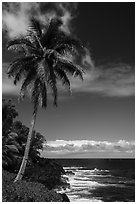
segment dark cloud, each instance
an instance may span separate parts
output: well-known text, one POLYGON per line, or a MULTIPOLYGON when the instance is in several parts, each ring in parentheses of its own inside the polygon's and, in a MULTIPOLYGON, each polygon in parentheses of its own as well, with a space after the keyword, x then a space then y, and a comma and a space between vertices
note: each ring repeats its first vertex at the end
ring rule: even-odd
POLYGON ((3 25, 3 30, 6 30, 9 37, 10 38, 14 38, 19 36, 20 35, 25 35, 29 25, 29 22, 32 16, 36 18, 42 22, 42 23, 46 24, 51 18, 59 16, 62 19, 63 23, 62 28, 65 32, 69 33, 71 29, 71 21, 74 17, 74 12, 77 8, 77 4, 75 3, 48 3, 28 2, 11 2, 7 3, 3 3, 3 11, 2 15, 3 25))

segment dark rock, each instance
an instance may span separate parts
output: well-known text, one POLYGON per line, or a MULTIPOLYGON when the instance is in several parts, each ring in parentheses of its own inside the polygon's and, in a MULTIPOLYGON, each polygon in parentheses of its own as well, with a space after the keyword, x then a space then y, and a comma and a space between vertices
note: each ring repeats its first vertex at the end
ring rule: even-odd
POLYGON ((67 195, 64 193, 63 194, 59 193, 62 197, 63 199, 62 203, 63 202, 70 202, 70 201, 67 195))
POLYGON ((65 174, 70 175, 74 175, 76 174, 72 171, 66 171, 65 174))

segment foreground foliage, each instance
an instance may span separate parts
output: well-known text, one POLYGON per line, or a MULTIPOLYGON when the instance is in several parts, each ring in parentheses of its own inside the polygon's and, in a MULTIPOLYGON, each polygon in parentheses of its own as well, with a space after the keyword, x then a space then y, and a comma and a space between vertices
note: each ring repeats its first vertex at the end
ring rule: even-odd
POLYGON ((63 180, 62 179, 62 175, 66 173, 65 172, 61 165, 56 162, 56 160, 51 159, 39 158, 39 161, 36 163, 32 165, 27 167, 25 173, 24 178, 28 180, 29 181, 33 181, 41 183, 49 189, 58 188, 60 186, 65 188, 68 184, 67 181, 63 180))
MULTIPOLYGON (((14 105, 11 100, 7 100, 3 99, 2 104, 2 164, 4 169, 9 170, 14 173, 14 170, 18 170, 21 163, 23 157, 28 134, 29 130, 29 128, 24 125, 19 121, 15 121, 15 120, 18 115, 18 113, 14 105)), ((39 158, 40 154, 39 150, 43 150, 43 144, 45 141, 45 137, 39 133, 38 133, 34 130, 32 134, 32 138, 30 146, 29 164, 30 166, 30 163, 36 163, 39 158)))
POLYGON ((28 133, 30 129, 24 125, 19 121, 15 121, 15 119, 18 114, 11 100, 3 100, 2 113, 3 111, 2 123, 3 127, 2 131, 3 135, 2 140, 2 146, 3 180, 3 201, 6 202, 54 202, 66 202, 69 200, 66 195, 60 195, 56 193, 52 189, 66 187, 69 185, 66 180, 62 180, 62 176, 65 172, 61 165, 56 162, 56 160, 51 160, 43 158, 40 158, 40 154, 39 150, 43 150, 43 143, 45 140, 43 136, 35 131, 33 131, 33 136, 31 141, 29 159, 23 180, 13 184, 15 177, 15 173, 19 170, 22 159, 23 156, 28 133))
POLYGON ((18 116, 18 112, 16 111, 15 106, 9 98, 9 100, 3 99, 2 100, 2 135, 4 135, 6 137, 11 130, 12 124, 13 124, 13 120, 18 116))
POLYGON ((2 174, 3 179, 2 184, 3 189, 2 190, 2 194, 3 202, 62 202, 63 200, 62 196, 59 194, 58 194, 53 190, 49 190, 43 185, 39 183, 34 182, 30 182, 23 180, 16 183, 13 183, 14 180, 16 175, 3 170, 3 176, 2 174))

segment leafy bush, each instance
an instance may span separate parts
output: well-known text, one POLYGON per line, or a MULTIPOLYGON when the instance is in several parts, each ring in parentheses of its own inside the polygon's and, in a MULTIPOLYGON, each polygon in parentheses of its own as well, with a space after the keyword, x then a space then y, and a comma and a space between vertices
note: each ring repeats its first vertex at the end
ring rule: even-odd
POLYGON ((61 202, 63 201, 62 196, 58 194, 54 191, 53 190, 49 190, 43 185, 39 183, 33 182, 28 182, 24 180, 22 180, 16 183, 13 183, 14 179, 16 175, 3 170, 3 183, 2 188, 3 186, 2 194, 3 202, 61 202))
POLYGON ((19 144, 18 145, 18 141, 17 143, 15 139, 17 136, 17 135, 18 134, 10 132, 12 133, 10 133, 6 136, 2 136, 2 165, 4 169, 9 169, 11 170, 17 166, 17 158, 20 148, 21 148, 19 144))
MULTIPOLYGON (((29 159, 27 163, 27 168, 26 168, 24 177, 28 182, 24 181, 24 180, 18 183, 13 183, 15 176, 15 172, 17 173, 20 167, 24 153, 25 146, 27 139, 29 128, 24 125, 19 121, 14 121, 18 114, 16 110, 14 105, 12 104, 11 100, 3 100, 3 104, 2 111, 3 115, 2 120, 3 127, 2 132, 3 130, 2 145, 2 155, 3 169, 9 171, 7 172, 4 171, 3 190, 3 199, 6 201, 31 201, 36 200, 36 197, 41 200, 39 197, 41 195, 43 200, 45 201, 45 197, 42 196, 42 192, 46 193, 45 192, 45 188, 48 196, 48 191, 46 188, 50 190, 63 185, 65 189, 66 184, 68 183, 61 179, 61 175, 65 173, 61 165, 54 161, 56 160, 51 160, 43 158, 40 158, 40 154, 39 150, 43 150, 43 143, 45 140, 44 136, 37 132, 33 130, 33 136, 31 142, 30 150, 29 155, 29 159), (35 191, 38 192, 40 191, 39 196, 37 194, 35 197, 35 191)), ((46 199, 49 200, 47 196, 46 199)), ((51 196, 51 191, 50 194, 51 196)))
MULTIPOLYGON (((22 160, 22 158, 24 155, 25 146, 26 144, 29 131, 29 128, 24 125, 19 121, 14 121, 14 119, 18 116, 18 112, 16 110, 14 105, 13 105, 11 100, 7 100, 3 99, 2 104, 2 154, 2 159, 3 167, 5 170, 9 170, 10 172, 14 172, 19 170, 22 160)), ((31 163, 36 163, 38 159, 40 154, 39 150, 43 150, 43 144, 45 141, 45 137, 39 133, 37 133, 34 129, 33 134, 33 136, 31 142, 29 154, 29 160, 27 164, 27 165, 31 163)))
POLYGON ((2 135, 7 136, 7 135, 10 131, 11 127, 13 123, 13 120, 18 116, 18 112, 15 109, 15 105, 11 103, 13 102, 11 100, 7 100, 3 99, 2 102, 2 135))
POLYGON ((35 181, 43 184, 49 189, 51 189, 63 184, 61 180, 61 177, 65 172, 61 165, 60 165, 55 161, 51 159, 39 158, 39 159, 38 163, 30 166, 26 168, 25 177, 26 178, 30 181, 35 181))
MULTIPOLYGON (((45 141, 45 137, 39 133, 34 130, 33 133, 33 135, 31 141, 30 149, 29 154, 29 158, 32 162, 36 162, 38 157, 39 157, 40 153, 40 152, 38 151, 43 149, 43 144, 45 141)), ((20 145, 22 147, 19 152, 22 157, 24 154, 25 146, 26 144, 29 131, 29 128, 24 125, 19 121, 15 121, 12 126, 12 132, 14 132, 19 136, 15 138, 17 139, 16 140, 20 145)))

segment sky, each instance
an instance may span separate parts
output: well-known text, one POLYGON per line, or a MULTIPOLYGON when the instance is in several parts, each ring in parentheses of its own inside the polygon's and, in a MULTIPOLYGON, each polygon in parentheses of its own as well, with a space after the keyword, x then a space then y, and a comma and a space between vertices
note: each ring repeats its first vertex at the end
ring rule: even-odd
POLYGON ((82 83, 79 79, 71 79, 72 92, 72 96, 59 86, 58 108, 53 107, 51 95, 49 93, 48 105, 47 110, 39 109, 36 121, 35 130, 45 136, 47 142, 44 145, 44 149, 41 153, 42 156, 50 158, 133 158, 135 145, 135 89, 135 71, 134 67, 135 61, 135 12, 134 3, 122 2, 124 3, 109 2, 111 3, 104 2, 72 3, 33 3, 27 2, 23 3, 3 3, 2 23, 3 27, 2 49, 3 67, 3 76, 2 85, 3 98, 9 98, 13 100, 19 113, 18 120, 21 120, 24 125, 29 126, 33 109, 32 105, 28 97, 24 101, 18 102, 18 97, 20 85, 14 86, 12 80, 7 78, 6 71, 9 64, 16 56, 12 51, 7 51, 6 46, 7 41, 25 34, 28 27, 30 18, 33 15, 42 22, 47 23, 47 21, 53 17, 60 16, 63 22, 62 30, 67 33, 78 37, 86 48, 86 54, 82 56, 80 64, 85 69, 84 80, 82 83))

